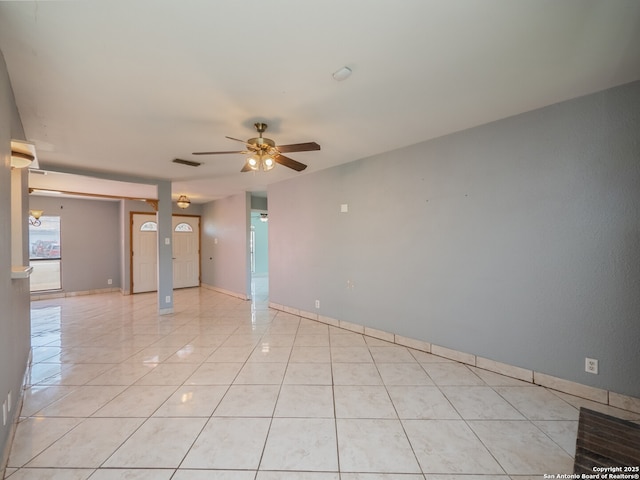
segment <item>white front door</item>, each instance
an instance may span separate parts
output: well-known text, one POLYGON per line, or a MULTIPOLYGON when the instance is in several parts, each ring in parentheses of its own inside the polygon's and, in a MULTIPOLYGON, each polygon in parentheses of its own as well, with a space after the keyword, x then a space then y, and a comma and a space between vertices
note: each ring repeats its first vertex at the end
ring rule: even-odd
POLYGON ((173 216, 173 272, 174 288, 181 288, 199 286, 200 282, 200 276, 199 265, 200 257, 199 253, 200 223, 200 217, 178 216, 173 216))
MULTIPOLYGON (((132 241, 131 245, 132 253, 132 293, 148 292, 157 290, 157 218, 155 214, 143 214, 133 213, 132 218, 132 241)), ((173 232, 172 236, 173 250, 173 278, 174 288, 181 288, 199 286, 200 282, 200 257, 199 253, 200 243, 200 217, 182 216, 172 216, 173 232)))
POLYGON ((132 223, 132 242, 131 246, 132 252, 132 293, 137 293, 148 292, 157 290, 157 219, 155 214, 133 214, 132 223))

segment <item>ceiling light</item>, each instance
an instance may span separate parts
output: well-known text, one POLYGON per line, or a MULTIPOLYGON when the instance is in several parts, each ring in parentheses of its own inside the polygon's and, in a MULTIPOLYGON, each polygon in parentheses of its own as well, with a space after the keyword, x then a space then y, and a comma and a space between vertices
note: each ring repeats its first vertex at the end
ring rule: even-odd
POLYGON ((349 68, 345 66, 333 73, 333 78, 337 81, 342 81, 346 79, 352 74, 352 70, 349 68))
POLYGON ((259 163, 258 159, 254 156, 250 156, 247 160, 247 164, 250 169, 254 171, 259 169, 259 163))
POLYGON ((34 158, 32 155, 14 151, 11 151, 11 166, 15 168, 23 168, 29 166, 33 162, 34 158))
POLYGON ((275 161, 271 155, 262 153, 258 153, 250 156, 247 160, 247 166, 250 170, 257 171, 259 170, 268 171, 275 167, 275 161))
POLYGON ((262 161, 262 167, 264 171, 268 171, 275 167, 275 163, 274 159, 269 155, 266 155, 261 159, 262 161))
MULTIPOLYGON (((35 146, 32 144, 27 142, 15 140, 11 140, 11 167, 16 168, 24 168, 32 165, 32 164, 36 159, 35 146)), ((35 166, 37 169, 37 162, 35 166)))
POLYGON ((189 207, 191 203, 189 199, 186 195, 182 195, 178 198, 177 202, 177 206, 182 209, 185 209, 189 207))
POLYGON ((41 210, 30 210, 29 213, 29 221, 30 225, 35 226, 39 226, 41 225, 41 221, 39 220, 43 213, 43 211, 41 210))

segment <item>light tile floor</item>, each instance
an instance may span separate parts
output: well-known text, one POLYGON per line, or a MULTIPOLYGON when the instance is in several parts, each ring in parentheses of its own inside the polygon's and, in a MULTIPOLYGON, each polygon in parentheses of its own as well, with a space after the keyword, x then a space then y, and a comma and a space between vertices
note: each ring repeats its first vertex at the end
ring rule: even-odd
POLYGON ((120 293, 35 301, 32 305, 33 363, 6 475, 10 480, 420 480, 489 480, 571 472, 580 404, 637 421, 640 415, 613 409, 438 357, 267 308, 266 289, 256 282, 253 303, 201 288, 175 291, 175 315, 157 316, 155 293, 121 297, 120 293))

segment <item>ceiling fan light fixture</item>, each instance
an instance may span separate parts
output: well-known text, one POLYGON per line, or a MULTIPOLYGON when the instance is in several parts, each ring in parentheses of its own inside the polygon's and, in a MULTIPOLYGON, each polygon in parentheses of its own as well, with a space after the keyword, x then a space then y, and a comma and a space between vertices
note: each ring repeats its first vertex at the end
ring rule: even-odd
POLYGON ((191 202, 189 198, 185 195, 180 195, 180 196, 177 201, 177 206, 182 209, 185 209, 189 207, 191 202))
POLYGON ((267 155, 262 158, 262 167, 264 171, 268 171, 274 168, 275 164, 275 163, 274 159, 269 155, 267 155))
POLYGON ((247 160, 247 167, 252 170, 255 171, 259 169, 259 162, 257 158, 253 155, 251 155, 247 160))
POLYGON ((299 172, 305 170, 308 166, 284 155, 282 153, 297 152, 303 152, 320 150, 320 145, 315 142, 309 142, 276 146, 276 143, 271 139, 267 138, 262 135, 267 128, 267 123, 255 123, 254 125, 260 136, 243 141, 237 138, 227 136, 226 138, 245 144, 246 148, 244 151, 226 151, 194 152, 193 155, 211 155, 241 153, 246 155, 244 167, 239 171, 243 172, 263 170, 268 171, 274 168, 276 163, 299 172))
POLYGON ((260 153, 258 154, 252 155, 247 159, 246 166, 249 169, 253 171, 260 171, 258 170, 268 171, 274 168, 275 162, 272 156, 267 154, 260 153))

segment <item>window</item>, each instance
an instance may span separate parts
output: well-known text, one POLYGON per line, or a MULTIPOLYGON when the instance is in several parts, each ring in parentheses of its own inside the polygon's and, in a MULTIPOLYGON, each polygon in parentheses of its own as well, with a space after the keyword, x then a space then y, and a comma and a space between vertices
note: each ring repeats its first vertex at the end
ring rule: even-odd
POLYGON ((157 223, 152 221, 148 221, 148 222, 143 223, 140 228, 140 231, 157 231, 157 223))
POLYGON ((41 224, 39 226, 29 225, 29 245, 30 265, 34 268, 30 278, 30 291, 57 290, 61 289, 61 267, 60 216, 42 216, 40 219, 41 224))
POLYGON ((190 224, 182 222, 182 223, 177 224, 174 230, 176 231, 174 232, 193 232, 193 229, 190 224))

